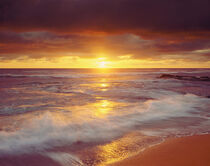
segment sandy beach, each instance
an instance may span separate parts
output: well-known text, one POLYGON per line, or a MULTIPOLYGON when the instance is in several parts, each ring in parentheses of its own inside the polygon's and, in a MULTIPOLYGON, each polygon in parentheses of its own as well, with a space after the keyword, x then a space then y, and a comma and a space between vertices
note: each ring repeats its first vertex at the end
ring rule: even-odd
POLYGON ((202 135, 198 136, 191 136, 180 138, 176 138, 170 139, 158 145, 152 147, 146 150, 140 154, 136 156, 129 158, 117 163, 112 164, 111 166, 210 166, 210 135, 202 135))

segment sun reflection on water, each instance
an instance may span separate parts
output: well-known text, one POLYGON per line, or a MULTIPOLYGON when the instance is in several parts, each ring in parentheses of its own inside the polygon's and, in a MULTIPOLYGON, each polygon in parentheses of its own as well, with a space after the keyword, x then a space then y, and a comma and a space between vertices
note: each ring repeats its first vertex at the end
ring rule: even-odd
POLYGON ((103 117, 108 114, 114 109, 112 108, 116 105, 114 103, 108 100, 101 100, 98 102, 94 103, 95 111, 95 115, 98 117, 103 117))
POLYGON ((110 86, 110 85, 107 80, 108 79, 103 78, 100 82, 99 87, 100 85, 101 91, 107 91, 110 86))
POLYGON ((108 87, 108 84, 107 83, 103 83, 102 82, 101 87, 108 87))
POLYGON ((149 145, 154 145, 162 141, 159 138, 151 136, 147 136, 143 135, 137 131, 136 132, 132 132, 127 134, 120 138, 115 140, 110 143, 103 145, 99 145, 98 148, 98 157, 102 162, 96 165, 99 166, 106 166, 110 164, 114 163, 135 155, 139 153, 145 149, 145 148, 151 146, 149 145))

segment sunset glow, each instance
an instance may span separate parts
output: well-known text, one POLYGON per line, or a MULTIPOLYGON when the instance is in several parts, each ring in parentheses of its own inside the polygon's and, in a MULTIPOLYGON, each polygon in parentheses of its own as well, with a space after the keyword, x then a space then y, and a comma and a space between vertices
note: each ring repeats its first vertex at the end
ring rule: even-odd
POLYGON ((94 1, 96 0, 83 1, 63 0, 50 3, 46 0, 39 1, 35 0, 29 4, 26 0, 21 0, 20 3, 10 2, 1 3, 3 11, 0 21, 0 68, 209 68, 210 66, 210 40, 209 36, 210 30, 208 25, 209 21, 204 18, 209 18, 209 4, 198 2, 190 4, 185 2, 178 3, 174 1, 170 3, 164 0, 160 2, 152 0, 148 2, 143 0, 121 0, 114 3, 110 0, 106 0, 94 1), (164 9, 167 9, 167 14, 163 14, 164 9), (180 19, 186 20, 183 22, 178 20, 180 19), (178 10, 180 15, 176 16, 178 10), (155 15, 151 12, 155 10, 155 15), (99 14, 98 11, 104 11, 99 14), (85 14, 81 13, 82 10, 85 14))
POLYGON ((98 63, 97 61, 98 67, 99 68, 107 68, 108 66, 107 67, 108 63, 106 60, 106 58, 102 57, 103 58, 98 58, 98 63))
POLYGON ((182 166, 210 166, 209 152, 210 148, 210 37, 210 0, 0 0, 0 166, 141 166, 182 166), (180 141, 186 137, 191 138, 196 143, 180 141), (198 140, 207 134, 206 141, 198 140), (172 149, 168 148, 169 145, 175 145, 172 149), (150 157, 150 154, 161 157, 150 157), (172 144, 177 141, 180 145, 172 144), (159 150, 162 145, 163 151, 159 150))

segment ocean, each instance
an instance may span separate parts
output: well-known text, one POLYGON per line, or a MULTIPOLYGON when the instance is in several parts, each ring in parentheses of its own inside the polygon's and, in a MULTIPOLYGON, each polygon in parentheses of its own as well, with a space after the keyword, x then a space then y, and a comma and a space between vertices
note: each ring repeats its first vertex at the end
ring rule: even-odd
POLYGON ((197 135, 210 133, 210 69, 0 69, 0 166, 14 166, 21 165, 40 166, 44 165, 53 166, 103 166, 121 160, 138 153, 149 147, 160 143, 168 138, 185 136, 190 135, 197 135))

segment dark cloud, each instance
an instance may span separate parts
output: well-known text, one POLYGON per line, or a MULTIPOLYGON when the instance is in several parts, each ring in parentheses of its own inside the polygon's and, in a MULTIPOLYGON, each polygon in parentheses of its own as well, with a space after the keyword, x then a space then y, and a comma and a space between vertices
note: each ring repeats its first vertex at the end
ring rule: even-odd
MULTIPOLYGON (((10 55, 6 58, 13 58, 20 57, 26 55, 32 58, 40 57, 39 54, 42 54, 42 56, 52 56, 52 54, 59 56, 66 56, 66 53, 71 53, 72 57, 74 52, 76 56, 80 56, 84 58, 88 58, 92 57, 98 53, 101 53, 110 50, 115 56, 119 56, 125 54, 134 54, 139 53, 143 51, 145 52, 151 44, 150 41, 146 41, 141 39, 137 36, 130 34, 119 35, 105 36, 98 36, 70 35, 64 34, 66 35, 60 35, 47 32, 26 32, 22 33, 10 32, 0 32, 0 43, 1 47, 0 52, 0 57, 4 57, 6 54, 10 55)), ((109 58, 114 58, 113 56, 109 58)))
POLYGON ((146 59, 158 59, 171 58, 190 59, 204 61, 209 60, 209 52, 201 51, 196 50, 206 50, 210 49, 210 0, 29 0, 0 0, 0 58, 7 59, 19 58, 25 56, 32 58, 49 57, 66 56, 68 52, 72 56, 79 56, 88 58, 96 56, 95 53, 106 50, 108 55, 113 55, 109 58, 114 58, 118 56, 130 54, 135 58, 146 59))
POLYGON ((92 58, 96 57, 100 55, 100 53, 105 53, 109 59, 116 59, 120 56, 126 55, 130 55, 136 59, 159 59, 170 58, 174 59, 178 58, 185 59, 191 59, 200 60, 204 61, 209 59, 209 56, 203 56, 208 54, 208 51, 201 52, 206 49, 206 50, 210 48, 210 40, 205 39, 195 40, 186 40, 176 39, 170 40, 166 39, 146 40, 136 35, 130 34, 117 35, 105 36, 100 36, 70 35, 66 34, 60 35, 47 32, 26 32, 22 33, 10 32, 0 32, 0 43, 1 47, 0 52, 0 58, 5 60, 12 59, 20 58, 25 56, 29 58, 49 58, 67 56, 75 56, 85 58, 92 58), (197 56, 199 58, 194 58, 197 56))
POLYGON ((0 7, 1 12, 0 21, 0 27, 2 28, 23 31, 41 30, 71 33, 76 32, 86 32, 93 31, 91 32, 122 33, 138 33, 143 35, 149 32, 157 33, 176 32, 191 32, 210 31, 210 0, 139 0, 29 0, 1 0, 0 7))
POLYGON ((2 57, 5 59, 11 59, 18 58, 22 56, 27 56, 31 58, 38 58, 50 56, 65 56, 65 53, 68 52, 72 53, 89 52, 87 44, 89 40, 94 41, 98 37, 90 37, 75 35, 59 35, 47 32, 26 32, 22 33, 10 32, 0 32, 0 46, 1 44, 0 53, 0 57, 2 57), (6 57, 4 56, 7 55, 6 57))
POLYGON ((188 52, 192 51, 205 49, 210 48, 210 39, 198 39, 194 40, 161 40, 156 40, 154 46, 158 52, 165 53, 179 53, 188 52))

